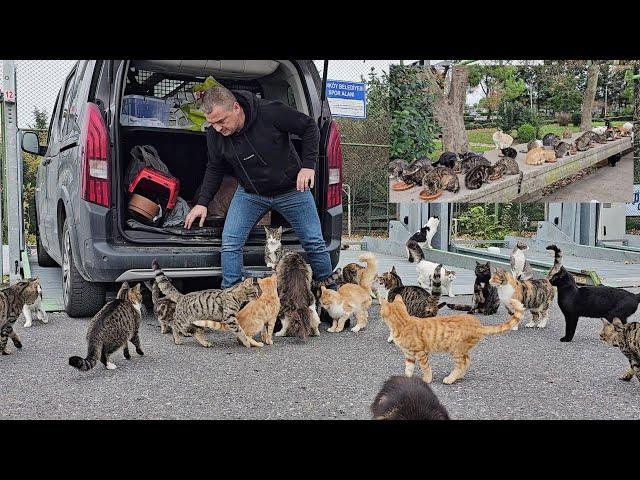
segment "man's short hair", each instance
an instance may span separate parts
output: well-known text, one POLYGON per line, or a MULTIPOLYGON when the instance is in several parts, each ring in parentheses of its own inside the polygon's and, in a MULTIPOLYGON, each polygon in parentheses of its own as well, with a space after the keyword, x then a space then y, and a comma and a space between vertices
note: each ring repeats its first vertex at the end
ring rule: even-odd
POLYGON ((232 92, 223 86, 219 85, 217 86, 213 86, 205 90, 202 100, 202 110, 205 114, 209 114, 215 106, 224 106, 228 111, 232 108, 236 99, 232 92))

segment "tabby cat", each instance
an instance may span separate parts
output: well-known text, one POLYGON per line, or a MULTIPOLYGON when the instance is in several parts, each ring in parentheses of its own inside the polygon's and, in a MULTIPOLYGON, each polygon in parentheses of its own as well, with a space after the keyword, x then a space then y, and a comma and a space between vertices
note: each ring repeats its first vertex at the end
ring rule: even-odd
POLYGON ((489 183, 489 178, 492 173, 492 165, 478 165, 471 169, 465 176, 465 185, 468 190, 479 189, 483 183, 489 183))
POLYGON ((432 380, 432 373, 428 356, 432 353, 449 353, 455 361, 455 369, 443 379, 443 383, 451 384, 464 376, 470 365, 469 351, 485 336, 504 332, 516 325, 522 316, 523 306, 518 300, 513 299, 508 302, 509 309, 513 312, 511 318, 499 325, 483 325, 475 316, 467 314, 455 314, 430 318, 429 321, 410 315, 401 295, 397 295, 393 303, 382 300, 380 314, 385 323, 389 326, 394 343, 403 351, 405 358, 405 375, 410 378, 414 372, 416 359, 420 363, 423 373, 423 380, 429 384, 432 380))
POLYGON ((500 177, 504 175, 512 175, 519 174, 520 172, 519 166, 516 160, 510 157, 506 156, 499 159, 493 166, 490 173, 492 178, 493 176, 500 177))
MULTIPOLYGON (((421 287, 426 288, 432 288, 433 282, 433 277, 438 264, 434 262, 430 262, 425 260, 421 260, 416 267, 418 275, 418 282, 421 287)), ((455 297, 452 290, 454 281, 456 277, 456 272, 452 270, 448 270, 444 267, 441 272, 441 279, 442 287, 447 290, 448 297, 455 297)))
POLYGON ((416 377, 407 378, 406 376, 394 375, 385 382, 370 407, 374 419, 379 420, 449 420, 450 418, 446 409, 440 402, 428 384, 416 377))
MULTIPOLYGON (((548 311, 554 298, 554 290, 548 279, 541 279, 521 281, 516 280, 511 273, 501 268, 497 268, 491 277, 489 284, 497 287, 500 300, 508 309, 509 302, 512 298, 522 303, 525 309, 531 310, 532 316, 532 321, 525 325, 531 327, 545 328, 548 321, 548 311)), ((512 330, 518 330, 518 324, 516 323, 512 330)))
POLYGON ((23 348, 17 333, 12 329, 14 324, 22 311, 27 307, 41 301, 42 295, 42 290, 39 283, 39 277, 19 281, 13 285, 4 288, 0 290, 0 350, 4 356, 11 353, 7 347, 9 337, 17 349, 23 348))
POLYGON ((577 151, 585 151, 589 149, 595 133, 590 131, 586 131, 579 137, 575 140, 574 144, 577 151))
POLYGON ((556 161, 556 154, 554 150, 552 149, 544 149, 543 153, 545 161, 546 162, 552 163, 556 161))
MULTIPOLYGON (((261 333, 261 340, 268 345, 273 345, 272 336, 274 327, 280 308, 280 302, 277 290, 277 276, 274 274, 269 277, 257 279, 261 292, 260 296, 246 305, 238 312, 237 317, 238 322, 244 331, 246 335, 250 338, 254 337, 257 333, 261 333)), ((199 327, 205 327, 217 330, 229 331, 229 326, 224 323, 218 321, 204 320, 198 320, 192 323, 199 327)), ((264 344, 260 342, 256 342, 255 347, 262 347, 264 344)))
POLYGON ((401 174, 400 178, 404 183, 408 184, 417 185, 421 185, 424 179, 429 172, 433 171, 434 167, 430 164, 418 160, 411 165, 401 174))
POLYGON ((553 133, 549 133, 544 136, 542 140, 543 146, 549 146, 554 147, 561 141, 559 137, 553 133))
POLYGON ((634 374, 640 382, 640 323, 634 322, 623 325, 620 319, 614 318, 612 324, 603 318, 603 328, 600 334, 600 338, 607 344, 611 346, 617 346, 629 361, 630 367, 624 374, 619 377, 621 380, 630 381, 634 374))
POLYGON ((571 146, 571 145, 566 142, 560 142, 555 148, 554 146, 555 155, 557 158, 561 158, 565 156, 570 154, 571 146))
MULTIPOLYGON (((386 297, 389 301, 393 301, 396 295, 402 295, 405 300, 407 308, 411 315, 424 318, 435 316, 440 308, 446 305, 446 302, 439 303, 442 291, 441 286, 441 264, 435 269, 432 284, 432 289, 431 293, 419 286, 404 286, 401 279, 393 266, 391 271, 383 274, 379 276, 378 281, 388 292, 386 297)), ((392 337, 389 335, 388 342, 392 342, 392 337)))
POLYGON ((109 356, 122 347, 124 356, 128 360, 132 359, 127 345, 129 341, 135 346, 137 355, 145 355, 142 350, 138 332, 142 315, 141 311, 142 297, 139 283, 131 289, 126 281, 119 290, 115 299, 109 302, 93 317, 88 329, 86 337, 88 349, 86 358, 75 356, 70 357, 68 361, 70 365, 82 371, 93 369, 99 359, 107 369, 117 369, 116 365, 109 361, 109 356))
POLYGON ((405 160, 399 159, 395 159, 388 164, 388 168, 389 178, 400 182, 402 173, 408 168, 409 164, 405 160))
POLYGON ((167 297, 162 297, 160 289, 156 281, 152 284, 148 281, 143 282, 147 288, 151 291, 152 295, 153 310, 157 320, 160 324, 162 335, 172 330, 171 326, 173 322, 175 310, 175 302, 167 297))
POLYGON ((436 167, 425 175, 422 181, 422 186, 428 193, 432 195, 442 189, 448 190, 457 193, 460 189, 458 177, 451 168, 439 166, 440 167, 436 167))
POLYGON ((567 139, 571 138, 572 134, 570 130, 567 128, 565 128, 562 135, 563 139, 567 139))
POLYGON ((264 226, 266 236, 265 251, 265 265, 270 268, 275 269, 275 265, 277 261, 277 252, 281 246, 282 226, 280 226, 277 228, 271 228, 264 226))
POLYGON ((479 155, 471 155, 457 161, 454 167, 454 171, 456 174, 460 173, 465 174, 473 168, 479 165, 491 165, 490 161, 484 157, 479 155))
POLYGON ((479 313, 485 315, 492 315, 496 313, 500 305, 500 301, 497 288, 489 283, 491 276, 491 267, 488 261, 484 264, 476 261, 475 273, 476 277, 474 283, 473 306, 451 304, 447 303, 448 307, 453 310, 467 311, 472 314, 479 313))
POLYGON ((229 288, 223 290, 211 289, 182 294, 173 286, 159 266, 158 262, 154 259, 152 263, 155 279, 162 293, 176 303, 172 328, 174 343, 177 345, 181 344, 180 334, 187 335, 191 333, 204 348, 212 346, 204 337, 204 329, 192 323, 198 320, 218 320, 224 322, 245 347, 256 346, 257 342, 247 336, 238 323, 237 318, 237 313, 244 305, 258 297, 258 290, 250 278, 229 288))

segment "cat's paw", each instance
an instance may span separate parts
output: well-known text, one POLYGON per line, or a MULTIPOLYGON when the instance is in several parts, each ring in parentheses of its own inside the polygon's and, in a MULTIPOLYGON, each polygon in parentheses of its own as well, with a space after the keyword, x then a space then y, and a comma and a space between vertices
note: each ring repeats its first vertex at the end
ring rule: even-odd
POLYGON ((136 348, 136 353, 141 356, 144 356, 144 352, 139 348, 136 348))
POLYGON ((128 351, 124 351, 124 355, 125 359, 130 360, 131 360, 131 356, 129 352, 128 351))
POLYGON ((106 367, 107 369, 112 370, 116 369, 117 367, 114 363, 108 362, 107 361, 106 367))
POLYGON ((335 333, 335 329, 334 327, 330 327, 325 331, 333 333, 334 331, 335 333))
POLYGON ((561 342, 569 342, 573 339, 566 337, 568 336, 565 336, 560 339, 561 342))
POLYGON ((265 343, 268 345, 273 345, 273 341, 270 339, 265 339, 264 342, 265 343))
POLYGON ((281 330, 278 332, 274 333, 274 335, 279 337, 281 336, 285 336, 286 332, 287 331, 281 330))
POLYGON ((633 372, 631 375, 627 375, 626 373, 618 377, 620 381, 621 380, 628 382, 633 378, 633 372))
POLYGON ((352 333, 353 332, 357 332, 361 330, 362 328, 361 326, 357 325, 355 327, 351 328, 352 333))
POLYGON ((510 329, 516 331, 518 330, 518 325, 515 325, 515 326, 510 329))
POLYGON ((393 336, 390 335, 387 339, 388 344, 389 343, 393 342, 393 336))
POLYGON ((443 379, 443 383, 449 385, 455 382, 456 381, 456 377, 452 375, 449 375, 443 379))
POLYGON ((16 348, 21 349, 22 349, 23 345, 22 344, 19 340, 17 340, 13 342, 16 348))
POLYGON ((536 327, 536 323, 532 321, 528 323, 525 326, 525 327, 530 328, 536 327))
POLYGON ((12 352, 7 349, 6 349, 2 351, 2 355, 10 355, 12 352))
POLYGON ((431 383, 433 377, 431 373, 427 374, 429 375, 425 374, 423 377, 423 381, 427 383, 431 383))
POLYGON ((32 326, 32 321, 27 321, 29 322, 24 322, 26 323, 22 326, 25 328, 28 328, 32 326))

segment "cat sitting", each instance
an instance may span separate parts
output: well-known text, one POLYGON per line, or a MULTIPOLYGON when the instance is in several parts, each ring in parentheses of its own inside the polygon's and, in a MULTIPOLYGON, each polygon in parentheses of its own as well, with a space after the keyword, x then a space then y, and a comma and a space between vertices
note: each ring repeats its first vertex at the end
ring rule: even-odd
POLYGON ((122 347, 124 356, 129 361, 131 357, 128 346, 129 341, 135 346, 137 355, 145 355, 142 350, 138 332, 140 326, 142 297, 139 283, 131 289, 126 281, 124 282, 117 294, 115 299, 107 303, 92 319, 89 325, 86 337, 88 346, 88 350, 86 358, 75 356, 70 357, 68 361, 70 365, 82 371, 93 369, 99 359, 107 369, 117 369, 116 365, 109 361, 109 356, 122 347))
POLYGON ((476 277, 474 282, 473 305, 460 305, 447 303, 448 308, 455 310, 467 311, 471 314, 479 313, 485 315, 492 315, 496 313, 500 304, 497 288, 489 283, 491 276, 491 267, 488 261, 484 264, 476 261, 475 273, 476 277))
POLYGON ((383 320, 390 328, 393 341, 404 353, 405 361, 405 375, 410 378, 413 374, 417 360, 423 370, 423 380, 429 384, 432 380, 432 373, 429 361, 429 355, 433 353, 448 353, 453 357, 455 364, 454 370, 442 380, 444 384, 451 384, 464 376, 470 365, 469 351, 485 336, 505 332, 518 323, 523 312, 522 304, 514 299, 509 301, 509 308, 513 313, 510 319, 499 325, 483 325, 475 316, 467 314, 456 314, 433 317, 427 320, 410 315, 401 296, 397 295, 392 303, 382 300, 380 314, 383 320))
POLYGON ((600 334, 600 338, 608 345, 613 346, 617 346, 627 358, 631 366, 619 379, 626 381, 630 381, 635 375, 640 382, 640 323, 636 322, 625 324, 618 318, 614 318, 610 324, 605 318, 602 318, 603 328, 600 334))
MULTIPOLYGON (((431 289, 433 284, 433 278, 435 270, 438 265, 437 263, 421 260, 416 267, 418 275, 418 282, 421 287, 431 289)), ((452 270, 447 270, 443 267, 441 274, 442 287, 447 290, 448 297, 455 297, 452 290, 454 281, 456 276, 456 272, 452 270)))
POLYGON ((386 380, 374 400, 370 408, 374 419, 379 420, 449 420, 450 418, 446 409, 440 402, 428 384, 416 377, 409 378, 405 376, 395 375, 386 380))

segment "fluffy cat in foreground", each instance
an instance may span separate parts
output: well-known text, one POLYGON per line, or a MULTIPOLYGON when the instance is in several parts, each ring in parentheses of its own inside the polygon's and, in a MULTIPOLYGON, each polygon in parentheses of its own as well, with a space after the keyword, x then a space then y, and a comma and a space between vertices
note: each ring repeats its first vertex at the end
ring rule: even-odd
POLYGON ((452 304, 447 303, 448 307, 453 310, 467 311, 471 314, 479 313, 485 315, 492 315, 496 313, 500 304, 497 288, 489 283, 491 276, 491 267, 488 261, 484 264, 476 261, 475 273, 476 277, 474 283, 473 306, 452 304))
POLYGON ((449 420, 450 418, 446 409, 440 402, 428 384, 416 377, 409 378, 405 376, 395 375, 386 380, 370 407, 374 420, 449 420))
MULTIPOLYGON (((509 310, 509 302, 513 299, 517 300, 522 304, 524 308, 530 310, 532 314, 532 321, 524 326, 531 327, 545 328, 548 321, 548 311, 553 300, 554 296, 554 290, 551 284, 547 279, 543 279, 520 281, 516 280, 510 272, 498 267, 491 277, 489 283, 497 288, 500 300, 509 310)), ((518 322, 513 327, 514 331, 518 329, 518 322)))
POLYGON ((373 254, 369 252, 360 255, 359 260, 367 263, 367 267, 360 273, 360 281, 358 285, 349 283, 344 284, 335 291, 326 288, 322 285, 320 302, 322 307, 327 311, 333 320, 332 326, 327 329, 328 332, 341 332, 347 319, 353 314, 357 320, 356 326, 351 329, 354 332, 358 332, 367 325, 368 319, 368 309, 372 303, 371 294, 371 290, 372 284, 376 276, 377 260, 373 254))
POLYGON ((98 361, 102 362, 107 369, 117 369, 116 365, 109 361, 109 356, 122 347, 124 356, 128 360, 132 359, 127 345, 129 341, 135 346, 137 355, 145 355, 142 350, 138 333, 141 317, 142 296, 140 290, 141 283, 130 289, 128 282, 124 282, 117 294, 116 298, 108 303, 93 317, 88 329, 86 337, 88 348, 87 355, 84 359, 78 356, 71 356, 68 364, 82 371, 91 370, 98 361))
MULTIPOLYGON (((0 290, 0 350, 4 356, 11 353, 7 348, 7 344, 9 337, 17 349, 23 348, 17 333, 13 330, 13 326, 21 312, 25 312, 25 316, 30 325, 29 317, 26 316, 26 310, 28 310, 30 305, 38 304, 42 310, 41 306, 42 290, 39 283, 39 277, 35 278, 19 281, 13 285, 4 288, 0 290)), ((45 323, 46 315, 40 319, 45 323)))
MULTIPOLYGON (((248 337, 253 338, 257 333, 261 333, 261 340, 268 345, 273 345, 272 336, 274 327, 280 308, 280 302, 277 289, 277 276, 274 274, 269 277, 256 279, 261 291, 260 296, 246 305, 238 312, 237 317, 238 322, 248 337)), ((203 320, 198 320, 192 323, 199 327, 207 327, 216 330, 229 331, 229 326, 219 321, 203 320)), ((256 342, 255 347, 262 347, 264 343, 256 342)))
POLYGON ((624 325, 619 318, 614 318, 612 324, 603 318, 603 328, 600 334, 600 338, 608 345, 613 346, 617 346, 627 358, 631 366, 619 379, 626 381, 630 381, 634 375, 640 380, 640 323, 636 322, 632 322, 624 325))
POLYGON ((176 289, 164 274, 155 258, 152 263, 155 279, 162 293, 176 303, 172 331, 175 345, 181 344, 180 334, 187 336, 192 333, 194 337, 203 347, 211 347, 210 343, 204 338, 204 329, 193 323, 198 320, 218 320, 224 322, 245 347, 256 346, 257 342, 247 336, 238 323, 237 318, 238 311, 246 304, 258 297, 258 290, 250 277, 246 280, 224 290, 210 289, 183 294, 176 289))
POLYGON ((448 353, 453 357, 455 364, 454 370, 442 380, 444 384, 451 384, 464 376, 470 365, 469 351, 485 336, 505 332, 518 323, 523 311, 522 303, 514 299, 508 302, 509 308, 513 313, 511 318, 499 325, 483 325, 475 316, 467 314, 457 314, 433 317, 426 321, 422 318, 410 316, 403 301, 402 297, 398 295, 393 302, 381 301, 381 317, 390 328, 394 343, 402 350, 405 356, 405 376, 412 377, 417 359, 423 372, 423 380, 429 384, 432 380, 432 373, 428 355, 434 353, 448 353))
MULTIPOLYGON (((434 272, 438 265, 437 263, 421 260, 416 267, 418 275, 418 282, 421 287, 426 288, 432 288, 434 272)), ((441 279, 442 287, 447 290, 448 297, 452 297, 456 296, 452 293, 453 282, 456 276, 456 272, 452 270, 447 270, 444 267, 441 274, 441 279)))

